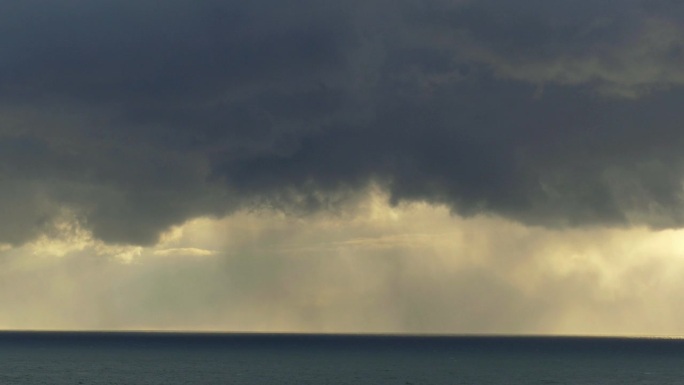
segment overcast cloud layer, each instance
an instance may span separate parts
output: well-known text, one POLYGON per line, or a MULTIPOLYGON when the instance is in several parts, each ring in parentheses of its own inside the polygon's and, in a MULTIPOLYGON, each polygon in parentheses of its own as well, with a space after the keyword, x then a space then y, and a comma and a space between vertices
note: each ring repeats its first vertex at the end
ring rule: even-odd
POLYGON ((681 334, 684 210, 684 5, 678 1, 434 0, 166 0, 0 1, 0 329, 163 329, 245 331, 620 334, 681 334))
POLYGON ((684 222, 681 175, 684 164, 684 108, 684 5, 673 0, 549 1, 462 0, 388 1, 267 0, 241 1, 128 0, 68 1, 29 0, 0 2, 0 242, 18 245, 52 231, 59 218, 73 214, 97 238, 109 243, 154 244, 169 227, 203 215, 221 216, 243 207, 270 207, 298 213, 338 209, 373 182, 389 191, 391 202, 418 200, 444 204, 460 215, 491 213, 525 223, 556 227, 586 225, 646 225, 658 228, 680 227, 684 222))

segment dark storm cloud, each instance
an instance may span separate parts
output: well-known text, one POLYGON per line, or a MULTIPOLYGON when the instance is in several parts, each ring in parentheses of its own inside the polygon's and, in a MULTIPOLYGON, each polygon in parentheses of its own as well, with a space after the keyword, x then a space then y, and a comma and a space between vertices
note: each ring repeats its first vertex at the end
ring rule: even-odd
POLYGON ((679 227, 684 221, 681 181, 682 169, 684 74, 684 8, 676 2, 656 1, 557 2, 457 1, 342 2, 303 0, 277 1, 73 1, 68 4, 33 0, 0 4, 0 179, 1 242, 20 243, 47 229, 65 209, 75 213, 96 236, 108 242, 151 243, 169 226, 200 215, 223 215, 246 205, 265 205, 294 211, 333 208, 373 181, 389 189, 393 200, 425 200, 449 204, 456 213, 467 214, 490 212, 530 223, 554 226, 589 224, 645 224, 658 227, 679 227))

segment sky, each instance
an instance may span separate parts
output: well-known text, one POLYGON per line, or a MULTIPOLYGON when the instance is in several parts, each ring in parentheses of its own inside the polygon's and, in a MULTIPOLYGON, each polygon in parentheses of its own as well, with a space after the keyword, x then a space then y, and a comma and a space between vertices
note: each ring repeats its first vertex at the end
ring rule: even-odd
POLYGON ((672 0, 362 0, 73 0, 66 2, 26 0, 0 4, 0 329, 59 330, 168 330, 246 332, 657 335, 683 335, 684 205, 684 3, 672 0))

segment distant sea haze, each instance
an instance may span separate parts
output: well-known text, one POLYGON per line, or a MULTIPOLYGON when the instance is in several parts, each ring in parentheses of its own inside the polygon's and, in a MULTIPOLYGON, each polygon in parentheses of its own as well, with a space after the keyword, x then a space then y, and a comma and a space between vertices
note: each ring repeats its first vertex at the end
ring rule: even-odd
POLYGON ((468 384, 472 385, 595 384, 645 385, 682 384, 684 377, 684 340, 660 338, 511 337, 493 336, 418 336, 253 334, 127 333, 0 332, 0 385, 137 384, 141 385, 220 384, 372 384, 377 385, 468 384))

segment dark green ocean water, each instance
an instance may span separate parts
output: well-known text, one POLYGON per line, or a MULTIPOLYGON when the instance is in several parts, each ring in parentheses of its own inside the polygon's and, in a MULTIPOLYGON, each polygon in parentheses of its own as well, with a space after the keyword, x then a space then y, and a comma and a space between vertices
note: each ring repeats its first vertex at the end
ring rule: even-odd
POLYGON ((684 384, 684 340, 639 338, 503 337, 373 336, 325 335, 134 333, 68 333, 0 332, 0 385, 67 384, 151 384, 164 385, 187 384, 387 384, 410 385, 437 384, 505 385, 516 384, 684 384))

